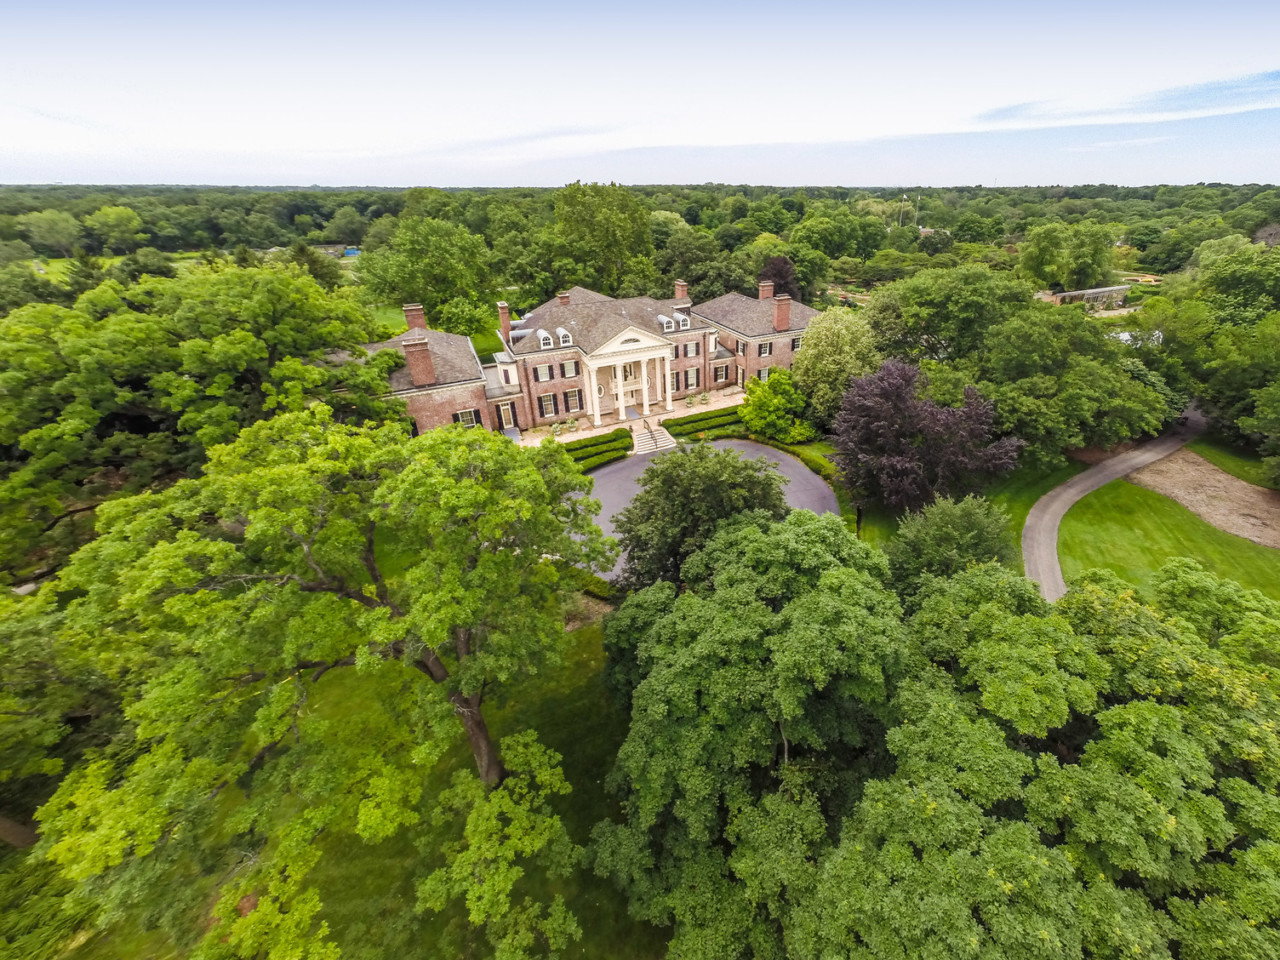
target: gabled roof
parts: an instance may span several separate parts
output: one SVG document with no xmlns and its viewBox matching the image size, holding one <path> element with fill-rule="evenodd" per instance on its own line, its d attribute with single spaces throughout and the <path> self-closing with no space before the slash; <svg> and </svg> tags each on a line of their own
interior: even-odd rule
<svg viewBox="0 0 1280 960">
<path fill-rule="evenodd" d="M 587 355 L 593 353 L 628 327 L 634 327 L 666 338 L 668 334 L 659 318 L 665 316 L 675 321 L 674 312 L 680 310 L 690 317 L 690 330 L 706 327 L 688 312 L 689 300 L 657 300 L 647 297 L 614 299 L 576 286 L 569 293 L 569 304 L 560 303 L 558 299 L 551 300 L 530 311 L 513 330 L 511 352 L 520 357 L 569 348 L 561 346 L 559 331 L 568 332 L 573 345 Z M 539 331 L 545 331 L 552 337 L 553 345 L 544 351 L 540 344 Z M 678 326 L 671 333 L 681 333 Z"/>
<path fill-rule="evenodd" d="M 389 380 L 393 392 L 419 390 L 485 379 L 483 370 L 469 337 L 429 329 L 425 333 L 432 359 L 436 380 L 432 385 L 413 385 L 408 366 L 403 366 L 391 372 Z M 403 354 L 403 340 L 418 339 L 424 334 L 421 330 L 411 328 L 397 336 L 385 341 L 367 344 L 365 348 L 371 355 L 385 349 L 395 349 Z"/>
<path fill-rule="evenodd" d="M 751 338 L 783 333 L 774 330 L 774 300 L 757 300 L 735 292 L 726 294 L 692 308 L 693 314 L 740 335 Z M 810 319 L 818 314 L 818 310 L 793 300 L 790 305 L 788 333 L 798 333 L 806 328 Z"/>
</svg>

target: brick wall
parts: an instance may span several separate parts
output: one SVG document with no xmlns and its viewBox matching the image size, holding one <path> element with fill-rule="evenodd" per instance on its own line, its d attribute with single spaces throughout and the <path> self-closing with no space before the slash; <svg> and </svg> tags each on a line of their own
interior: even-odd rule
<svg viewBox="0 0 1280 960">
<path fill-rule="evenodd" d="M 413 419 L 420 433 L 436 427 L 453 423 L 455 413 L 465 410 L 478 410 L 480 423 L 488 429 L 494 429 L 497 422 L 493 417 L 492 405 L 486 400 L 484 382 L 474 382 L 469 384 L 441 387 L 404 397 L 409 414 Z"/>
</svg>

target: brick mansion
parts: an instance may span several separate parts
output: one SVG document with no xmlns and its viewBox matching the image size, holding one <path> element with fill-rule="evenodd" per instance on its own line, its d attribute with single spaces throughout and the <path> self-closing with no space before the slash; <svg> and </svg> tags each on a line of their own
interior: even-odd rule
<svg viewBox="0 0 1280 960">
<path fill-rule="evenodd" d="M 672 410 L 676 400 L 744 384 L 751 377 L 766 379 L 773 368 L 789 368 L 810 319 L 818 312 L 786 295 L 774 295 L 772 282 L 760 283 L 758 300 L 733 292 L 695 306 L 683 281 L 676 281 L 672 299 L 641 297 L 616 299 L 576 286 L 514 320 L 506 303 L 498 303 L 502 348 L 483 364 L 468 337 L 428 329 L 421 305 L 404 305 L 408 331 L 387 341 L 366 345 L 369 353 L 390 349 L 403 352 L 407 363 L 391 375 L 392 394 L 403 399 L 419 432 L 455 421 L 510 433 L 579 418 L 594 426 Z"/>
</svg>

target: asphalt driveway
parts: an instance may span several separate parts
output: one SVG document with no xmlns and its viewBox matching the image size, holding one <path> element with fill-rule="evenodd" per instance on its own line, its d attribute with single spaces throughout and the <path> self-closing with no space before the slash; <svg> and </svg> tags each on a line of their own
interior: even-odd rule
<svg viewBox="0 0 1280 960">
<path fill-rule="evenodd" d="M 816 513 L 838 513 L 838 506 L 834 492 L 823 480 L 797 459 L 772 447 L 744 440 L 710 441 L 714 447 L 735 449 L 747 458 L 766 457 L 789 482 L 785 488 L 786 499 L 791 508 L 811 510 Z M 595 481 L 592 496 L 601 501 L 602 508 L 597 521 L 607 536 L 615 536 L 612 518 L 628 505 L 639 489 L 638 479 L 650 462 L 659 453 L 633 456 L 603 467 L 592 474 Z M 617 575 L 622 569 L 623 561 L 621 557 L 609 577 Z"/>
</svg>

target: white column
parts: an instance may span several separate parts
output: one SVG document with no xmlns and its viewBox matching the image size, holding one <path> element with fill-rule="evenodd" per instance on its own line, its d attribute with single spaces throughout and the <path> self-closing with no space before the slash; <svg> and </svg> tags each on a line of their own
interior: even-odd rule
<svg viewBox="0 0 1280 960">
<path fill-rule="evenodd" d="M 663 355 L 664 392 L 665 396 L 665 406 L 667 411 L 673 410 L 672 401 L 671 379 L 670 368 L 670 354 L 668 353 Z"/>
<path fill-rule="evenodd" d="M 648 359 L 641 362 L 640 367 L 642 380 L 643 398 L 643 416 L 650 416 L 650 386 L 648 372 Z M 657 373 L 656 364 L 655 364 L 655 377 Z"/>
<path fill-rule="evenodd" d="M 619 422 L 627 420 L 624 398 L 624 391 L 622 373 L 622 363 L 617 361 L 614 365 L 614 378 L 618 418 Z"/>
<path fill-rule="evenodd" d="M 597 368 L 588 364 L 588 374 L 590 401 L 594 416 L 594 425 L 598 427 L 602 425 L 601 410 L 601 399 L 598 394 L 597 375 Z"/>
</svg>

